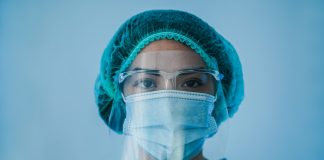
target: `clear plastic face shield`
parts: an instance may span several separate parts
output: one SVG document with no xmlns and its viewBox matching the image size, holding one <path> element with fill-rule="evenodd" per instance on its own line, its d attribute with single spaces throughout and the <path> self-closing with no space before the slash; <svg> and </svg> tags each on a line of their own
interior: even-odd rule
<svg viewBox="0 0 324 160">
<path fill-rule="evenodd" d="M 124 147 L 121 158 L 125 160 L 186 160 L 219 159 L 224 158 L 228 128 L 228 120 L 219 124 L 214 116 L 222 116 L 222 118 L 228 118 L 226 107 L 221 84 L 222 74 L 216 69 L 209 69 L 199 55 L 193 51 L 179 50 L 162 50 L 164 51 L 143 52 L 138 55 L 128 70 L 119 74 L 118 79 L 119 88 L 125 103 L 126 114 L 126 118 L 123 125 Z"/>
</svg>

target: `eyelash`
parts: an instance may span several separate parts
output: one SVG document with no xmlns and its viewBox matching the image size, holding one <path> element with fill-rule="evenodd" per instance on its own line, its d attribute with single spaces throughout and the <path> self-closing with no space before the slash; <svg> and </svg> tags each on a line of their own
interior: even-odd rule
<svg viewBox="0 0 324 160">
<path fill-rule="evenodd" d="M 187 82 L 192 82 L 193 80 L 196 84 L 197 82 L 199 87 L 200 86 L 204 83 L 201 82 L 201 80 L 195 79 L 190 79 L 186 81 L 180 86 L 184 86 Z M 185 87 L 187 87 L 186 85 Z M 196 85 L 195 87 L 197 87 Z"/>
<path fill-rule="evenodd" d="M 146 79 L 142 79 L 136 80 L 132 86 L 135 87 L 139 85 L 141 83 L 146 82 L 144 81 L 148 80 L 153 83 L 154 87 L 156 87 L 156 84 L 154 84 L 153 80 L 148 78 L 144 78 Z M 144 88 L 143 86 L 142 88 Z"/>
</svg>

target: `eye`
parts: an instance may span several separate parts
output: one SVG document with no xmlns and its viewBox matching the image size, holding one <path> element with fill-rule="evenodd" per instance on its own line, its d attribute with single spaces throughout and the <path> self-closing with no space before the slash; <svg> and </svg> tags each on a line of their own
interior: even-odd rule
<svg viewBox="0 0 324 160">
<path fill-rule="evenodd" d="M 147 79 L 143 79 L 137 80 L 133 86 L 135 87 L 139 87 L 145 89 L 150 89 L 156 87 L 156 85 L 154 81 L 154 80 L 146 78 Z"/>
<path fill-rule="evenodd" d="M 182 85 L 184 87 L 195 88 L 202 85 L 203 83 L 199 80 L 196 79 L 193 79 L 185 81 Z"/>
</svg>

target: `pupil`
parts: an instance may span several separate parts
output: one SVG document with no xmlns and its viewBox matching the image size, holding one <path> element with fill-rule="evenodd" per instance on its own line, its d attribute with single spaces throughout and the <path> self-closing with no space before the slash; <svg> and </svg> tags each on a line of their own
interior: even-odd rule
<svg viewBox="0 0 324 160">
<path fill-rule="evenodd" d="M 150 87 L 152 84 L 152 82 L 148 81 L 144 81 L 144 86 L 146 87 Z"/>
<path fill-rule="evenodd" d="M 187 85 L 190 87 L 194 86 L 196 82 L 194 81 L 189 81 L 188 80 Z"/>
</svg>

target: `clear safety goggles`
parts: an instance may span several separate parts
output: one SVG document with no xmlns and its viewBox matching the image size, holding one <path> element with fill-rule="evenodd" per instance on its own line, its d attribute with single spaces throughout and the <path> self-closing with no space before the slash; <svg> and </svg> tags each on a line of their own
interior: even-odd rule
<svg viewBox="0 0 324 160">
<path fill-rule="evenodd" d="M 137 68 L 133 70 L 120 73 L 118 78 L 119 86 L 122 92 L 123 96 L 127 96 L 135 94 L 155 91 L 169 89 L 194 92 L 207 93 L 213 95 L 217 92 L 217 85 L 219 81 L 223 78 L 223 75 L 216 70 L 206 69 L 187 69 L 181 70 L 171 73 L 160 70 L 141 69 Z"/>
</svg>

